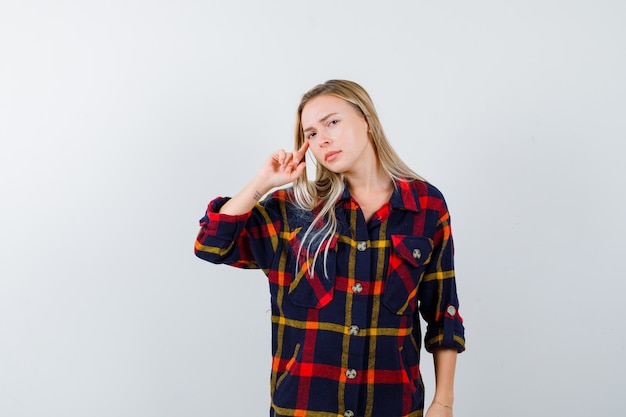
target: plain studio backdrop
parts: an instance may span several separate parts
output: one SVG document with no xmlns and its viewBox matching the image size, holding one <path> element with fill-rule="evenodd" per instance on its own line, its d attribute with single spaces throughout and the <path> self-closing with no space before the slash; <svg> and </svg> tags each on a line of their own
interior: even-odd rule
<svg viewBox="0 0 626 417">
<path fill-rule="evenodd" d="M 430 1 L 76 1 L 0 0 L 0 415 L 4 417 L 265 416 L 269 405 L 270 323 L 268 284 L 263 273 L 207 264 L 193 256 L 193 243 L 207 203 L 214 197 L 238 192 L 272 150 L 292 147 L 296 105 L 304 91 L 330 78 L 347 78 L 361 83 L 371 93 L 389 138 L 405 161 L 444 192 L 452 214 L 461 309 L 467 329 L 467 351 L 458 358 L 455 416 L 625 416 L 624 255 L 626 170 L 623 165 L 626 133 L 626 4 L 622 0 Z M 424 354 L 423 369 L 428 402 L 434 393 L 431 357 Z"/>
</svg>

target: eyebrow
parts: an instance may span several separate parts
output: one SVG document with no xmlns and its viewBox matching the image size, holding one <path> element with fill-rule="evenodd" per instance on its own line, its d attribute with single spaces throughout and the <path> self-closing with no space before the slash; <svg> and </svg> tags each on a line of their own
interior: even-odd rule
<svg viewBox="0 0 626 417">
<path fill-rule="evenodd" d="M 335 112 L 336 113 L 331 113 L 325 116 L 318 121 L 320 123 L 324 123 L 327 119 L 332 118 L 330 117 L 340 114 Z M 307 132 L 314 129 L 313 127 L 309 127 L 305 129 L 304 128 L 303 132 Z"/>
</svg>

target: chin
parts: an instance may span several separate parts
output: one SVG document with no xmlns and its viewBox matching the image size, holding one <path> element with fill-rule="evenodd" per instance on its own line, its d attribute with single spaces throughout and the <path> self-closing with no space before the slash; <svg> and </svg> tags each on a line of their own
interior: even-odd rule
<svg viewBox="0 0 626 417">
<path fill-rule="evenodd" d="M 347 170 L 342 167 L 338 166 L 329 166 L 326 164 L 319 164 L 321 165 L 327 170 L 335 174 L 344 174 Z"/>
</svg>

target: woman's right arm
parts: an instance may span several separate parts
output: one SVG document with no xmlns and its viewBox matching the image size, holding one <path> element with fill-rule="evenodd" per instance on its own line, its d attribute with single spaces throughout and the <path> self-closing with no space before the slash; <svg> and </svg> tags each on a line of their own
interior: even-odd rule
<svg viewBox="0 0 626 417">
<path fill-rule="evenodd" d="M 213 263 L 223 263 L 242 268 L 264 268 L 270 260 L 266 255 L 277 250 L 277 232 L 273 220 L 266 216 L 265 207 L 259 207 L 259 212 L 252 211 L 261 196 L 273 188 L 292 182 L 304 172 L 304 157 L 308 144 L 306 144 L 292 154 L 281 150 L 275 152 L 263 165 L 256 176 L 238 193 L 232 198 L 217 198 L 210 203 L 206 213 L 200 222 L 201 228 L 196 240 L 195 247 L 196 256 Z"/>
<path fill-rule="evenodd" d="M 258 173 L 243 189 L 222 206 L 219 212 L 222 214 L 235 215 L 240 215 L 250 212 L 263 195 L 272 189 L 292 182 L 304 172 L 305 164 L 304 157 L 309 144 L 306 140 L 301 148 L 293 152 L 287 152 L 281 149 L 273 153 L 269 159 L 264 163 Z"/>
</svg>

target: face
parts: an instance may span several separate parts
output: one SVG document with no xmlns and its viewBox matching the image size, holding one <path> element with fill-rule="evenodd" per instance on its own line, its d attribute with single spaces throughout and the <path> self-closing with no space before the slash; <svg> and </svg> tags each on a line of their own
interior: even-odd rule
<svg viewBox="0 0 626 417">
<path fill-rule="evenodd" d="M 373 147 L 368 136 L 368 125 L 364 116 L 350 103 L 340 98 L 329 95 L 320 95 L 309 100 L 302 110 L 301 121 L 305 139 L 309 141 L 310 149 L 318 162 L 332 172 L 348 174 L 355 173 L 364 168 L 369 168 L 369 164 L 376 162 Z"/>
</svg>

